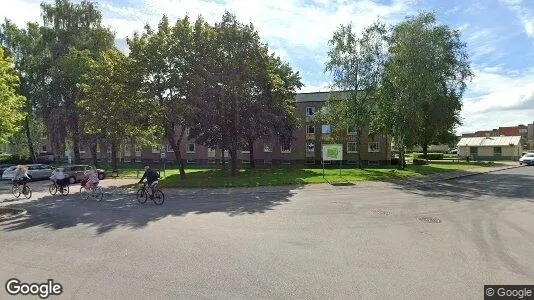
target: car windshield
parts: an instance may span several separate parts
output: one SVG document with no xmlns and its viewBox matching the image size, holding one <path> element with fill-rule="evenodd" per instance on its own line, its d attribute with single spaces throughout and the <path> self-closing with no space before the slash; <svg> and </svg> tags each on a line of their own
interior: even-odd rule
<svg viewBox="0 0 534 300">
<path fill-rule="evenodd" d="M 523 156 L 525 157 L 534 157 L 534 153 L 528 153 Z"/>
</svg>

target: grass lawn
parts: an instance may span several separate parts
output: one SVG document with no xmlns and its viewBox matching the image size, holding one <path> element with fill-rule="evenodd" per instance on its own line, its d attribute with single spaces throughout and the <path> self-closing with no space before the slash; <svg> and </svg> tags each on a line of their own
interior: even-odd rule
<svg viewBox="0 0 534 300">
<path fill-rule="evenodd" d="M 186 169 L 187 177 L 185 181 L 180 180 L 178 169 L 174 166 L 166 170 L 165 178 L 161 180 L 162 187 L 174 188 L 187 187 L 243 187 L 310 184 L 315 183 L 345 183 L 363 181 L 379 181 L 401 179 L 416 176 L 421 176 L 436 173 L 463 170 L 481 166 L 479 164 L 462 162 L 458 163 L 442 162 L 433 163 L 422 166 L 411 165 L 405 170 L 398 170 L 394 167 L 370 167 L 363 169 L 348 167 L 343 168 L 340 177 L 339 168 L 331 168 L 325 169 L 325 178 L 323 178 L 323 172 L 322 168 L 299 166 L 261 167 L 254 169 L 240 169 L 238 175 L 230 177 L 230 169 L 190 167 Z M 124 169 L 120 174 L 120 178 L 137 178 L 137 169 Z"/>
</svg>

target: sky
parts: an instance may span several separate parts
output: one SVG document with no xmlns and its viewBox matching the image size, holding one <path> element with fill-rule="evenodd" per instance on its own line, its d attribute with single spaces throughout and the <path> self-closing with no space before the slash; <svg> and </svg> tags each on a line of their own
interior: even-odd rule
<svg viewBox="0 0 534 300">
<path fill-rule="evenodd" d="M 165 13 L 172 21 L 187 15 L 194 19 L 200 15 L 211 24 L 219 20 L 225 10 L 235 14 L 241 22 L 253 24 L 268 47 L 299 72 L 305 85 L 300 92 L 329 91 L 331 75 L 324 72 L 324 64 L 327 58 L 328 42 L 338 25 L 352 23 L 357 32 L 379 18 L 387 24 L 393 25 L 401 21 L 407 16 L 414 15 L 422 11 L 435 11 L 439 22 L 460 31 L 462 39 L 466 44 L 474 77 L 469 83 L 463 98 L 463 108 L 461 113 L 463 124 L 457 128 L 457 134 L 534 122 L 534 0 L 350 0 L 135 0 L 101 0 L 96 2 L 103 15 L 103 23 L 116 32 L 116 46 L 127 51 L 126 38 L 136 31 L 141 31 L 146 23 L 154 27 Z M 40 21 L 40 0 L 3 0 L 0 19 L 8 18 L 22 26 L 28 21 Z"/>
</svg>

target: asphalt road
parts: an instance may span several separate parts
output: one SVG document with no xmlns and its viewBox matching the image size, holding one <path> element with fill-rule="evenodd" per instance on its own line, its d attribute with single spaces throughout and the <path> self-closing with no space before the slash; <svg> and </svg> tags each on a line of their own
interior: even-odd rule
<svg viewBox="0 0 534 300">
<path fill-rule="evenodd" d="M 534 284 L 534 166 L 424 185 L 379 183 L 321 189 L 290 187 L 263 191 L 213 194 L 169 195 L 163 206 L 137 204 L 132 196 L 108 193 L 104 202 L 83 201 L 75 196 L 61 197 L 42 196 L 39 200 L 17 204 L 29 210 L 27 216 L 0 224 L 0 299 L 9 299 L 3 287 L 8 278 L 15 277 L 25 282 L 44 282 L 50 278 L 62 284 L 65 292 L 57 299 L 139 299 L 216 298 L 249 299 L 253 298 L 348 299 L 483 299 L 483 284 Z"/>
</svg>

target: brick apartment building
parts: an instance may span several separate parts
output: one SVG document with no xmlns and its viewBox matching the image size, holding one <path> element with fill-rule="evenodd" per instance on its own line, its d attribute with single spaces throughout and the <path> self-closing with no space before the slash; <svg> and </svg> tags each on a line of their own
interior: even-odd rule
<svg viewBox="0 0 534 300">
<path fill-rule="evenodd" d="M 277 138 L 273 138 L 269 141 L 259 142 L 254 145 L 255 164 L 279 164 L 302 163 L 317 164 L 321 162 L 321 149 L 324 142 L 329 139 L 331 132 L 330 124 L 315 125 L 310 122 L 310 117 L 322 108 L 330 93 L 326 92 L 318 92 L 314 93 L 300 93 L 296 95 L 295 103 L 297 111 L 306 122 L 294 131 L 294 140 L 289 144 L 282 144 Z M 358 151 L 360 151 L 364 165 L 390 164 L 391 158 L 391 144 L 390 140 L 381 135 L 370 135 L 363 129 L 360 148 L 357 144 L 356 128 L 349 126 L 346 132 L 339 141 L 327 143 L 343 144 L 343 152 L 344 163 L 350 164 L 357 163 Z M 164 159 L 171 163 L 176 162 L 174 152 L 167 143 L 155 148 L 143 147 L 134 143 L 128 143 L 123 146 L 120 152 L 120 160 L 124 162 L 159 163 Z M 185 137 L 181 144 L 182 158 L 189 164 L 215 164 L 220 162 L 221 156 L 221 151 L 217 149 L 210 149 L 202 145 L 197 144 L 194 139 L 188 139 L 188 130 Z M 100 161 L 110 161 L 111 149 L 108 144 L 97 145 L 97 156 Z M 91 162 L 91 155 L 88 145 L 81 145 L 80 154 L 82 161 Z M 40 146 L 42 154 L 50 153 L 50 141 L 45 137 Z M 249 163 L 249 151 L 240 151 L 239 156 L 240 163 Z M 166 158 L 161 158 L 162 148 Z M 229 156 L 226 150 L 225 156 L 227 160 Z"/>
<path fill-rule="evenodd" d="M 533 124 L 529 124 L 528 126 L 524 125 L 513 126 L 509 127 L 500 127 L 497 129 L 481 131 L 478 131 L 474 133 L 468 133 L 462 134 L 462 137 L 488 137 L 511 136 L 521 136 L 525 140 L 530 139 L 528 134 L 529 130 Z M 534 126 L 531 130 L 534 133 Z M 534 139 L 534 134 L 533 134 L 532 138 Z"/>
</svg>

